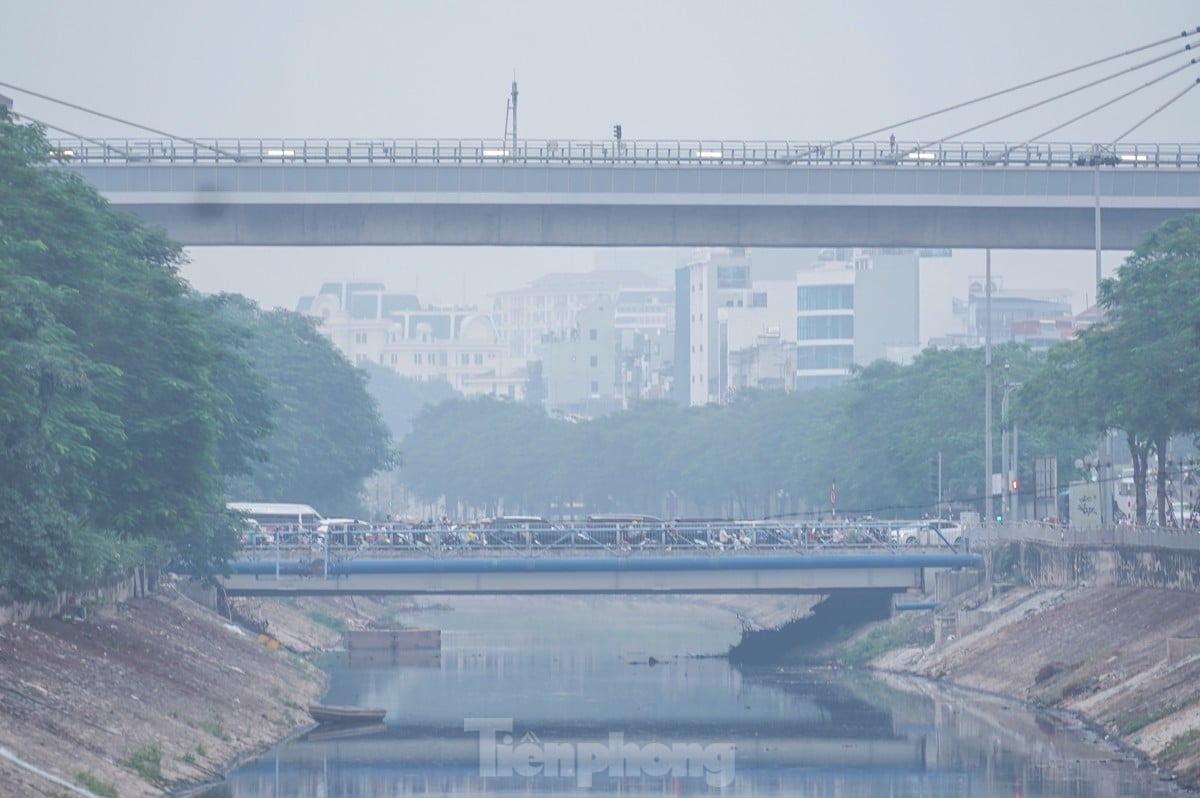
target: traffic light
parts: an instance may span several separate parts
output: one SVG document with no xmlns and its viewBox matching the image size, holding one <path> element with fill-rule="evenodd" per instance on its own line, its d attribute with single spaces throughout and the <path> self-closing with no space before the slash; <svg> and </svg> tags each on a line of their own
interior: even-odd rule
<svg viewBox="0 0 1200 798">
<path fill-rule="evenodd" d="M 620 141 L 622 138 L 622 126 L 619 124 L 615 124 L 613 127 L 613 133 L 615 140 Z"/>
<path fill-rule="evenodd" d="M 1003 514 L 1001 513 L 997 513 L 995 517 L 996 522 L 1002 522 L 1003 520 Z"/>
<path fill-rule="evenodd" d="M 932 495 L 936 497 L 940 492 L 940 477 L 937 457 L 929 459 L 929 490 Z"/>
</svg>

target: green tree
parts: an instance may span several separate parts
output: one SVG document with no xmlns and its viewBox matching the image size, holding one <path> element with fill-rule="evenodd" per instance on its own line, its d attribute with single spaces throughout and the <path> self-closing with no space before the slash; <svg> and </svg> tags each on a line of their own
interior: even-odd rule
<svg viewBox="0 0 1200 798">
<path fill-rule="evenodd" d="M 1098 295 L 1106 314 L 1101 324 L 1086 332 L 1084 339 L 1095 344 L 1103 366 L 1103 376 L 1114 393 L 1113 426 L 1125 430 L 1135 462 L 1135 484 L 1138 476 L 1138 456 L 1152 447 L 1158 458 L 1157 511 L 1159 525 L 1167 524 L 1165 512 L 1168 446 L 1171 437 L 1200 430 L 1200 272 L 1200 214 L 1170 219 L 1148 234 L 1117 271 L 1116 276 L 1103 281 Z M 1144 498 L 1146 461 L 1142 459 L 1142 481 L 1135 490 Z"/>
<path fill-rule="evenodd" d="M 222 437 L 229 439 L 228 400 L 213 381 L 219 355 L 186 285 L 175 272 L 182 256 L 180 247 L 109 206 L 93 189 L 47 162 L 49 147 L 40 129 L 20 123 L 0 108 L 0 254 L 6 311 L 1 344 L 7 365 L 0 404 L 8 409 L 0 433 L 21 453 L 6 462 L 14 478 L 6 487 L 29 500 L 19 505 L 38 516 L 6 523 L 1 536 L 24 552 L 9 565 L 9 575 L 17 574 L 16 593 L 32 595 L 87 582 L 117 562 L 128 565 L 171 556 L 190 560 L 204 572 L 221 565 L 238 543 L 224 512 L 219 450 Z"/>
<path fill-rule="evenodd" d="M 365 479 L 376 471 L 390 467 L 396 459 L 391 437 L 366 386 L 366 373 L 353 367 L 307 316 L 280 309 L 265 312 L 244 296 L 224 296 L 212 306 L 220 322 L 244 331 L 244 357 L 264 382 L 273 408 L 273 427 L 250 473 L 228 480 L 229 494 L 241 500 L 303 502 L 328 515 L 358 515 L 362 503 L 360 493 Z M 259 418 L 252 426 L 262 430 L 265 419 Z M 242 453 L 244 463 L 250 453 Z"/>
</svg>

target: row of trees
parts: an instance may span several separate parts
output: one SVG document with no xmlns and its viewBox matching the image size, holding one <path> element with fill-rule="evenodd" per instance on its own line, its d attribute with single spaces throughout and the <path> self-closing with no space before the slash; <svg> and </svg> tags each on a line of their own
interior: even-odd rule
<svg viewBox="0 0 1200 798">
<path fill-rule="evenodd" d="M 929 491 L 929 461 L 941 452 L 945 476 L 943 495 L 960 506 L 981 500 L 983 491 L 984 353 L 980 349 L 928 350 L 907 367 L 881 361 L 861 370 L 851 382 L 805 393 L 749 392 L 731 404 L 686 409 L 667 402 L 639 403 L 626 412 L 577 423 L 549 418 L 540 408 L 484 398 L 452 400 L 424 409 L 404 440 L 405 463 L 401 473 L 407 487 L 427 503 L 444 496 L 450 507 L 465 506 L 486 514 L 522 512 L 557 515 L 582 510 L 746 517 L 800 513 L 812 518 L 831 515 L 834 484 L 838 514 L 907 517 L 933 511 L 935 498 Z M 1025 450 L 1058 454 L 1069 462 L 1087 439 L 1056 424 L 1029 424 L 1021 429 Z M 995 358 L 1007 363 L 1013 380 L 1029 379 L 1042 364 L 1037 356 L 1018 346 L 998 347 Z"/>
<path fill-rule="evenodd" d="M 927 350 L 906 367 L 881 361 L 861 369 L 844 385 L 803 393 L 750 393 L 727 405 L 685 409 L 668 403 L 642 403 L 623 413 L 577 424 L 549 418 L 537 408 L 484 399 L 449 401 L 422 411 L 404 440 L 406 485 L 419 499 L 493 515 L 496 511 L 548 514 L 607 511 L 759 517 L 775 513 L 829 516 L 835 500 L 839 513 L 908 516 L 933 510 L 928 471 L 931 458 L 941 455 L 944 499 L 960 507 L 983 504 L 985 356 L 981 349 Z M 996 348 L 994 360 L 1018 388 L 1008 423 L 1019 422 L 1023 455 L 1015 470 L 1027 496 L 1033 484 L 1030 454 L 1057 456 L 1062 484 L 1076 477 L 1073 463 L 1110 430 L 1122 430 L 1129 445 L 1138 492 L 1138 521 L 1146 522 L 1145 483 L 1150 457 L 1166 462 L 1171 438 L 1200 431 L 1200 215 L 1172 220 L 1153 231 L 1100 291 L 1102 322 L 1045 355 L 1012 344 Z M 1165 525 L 1166 468 L 1157 472 L 1158 522 Z M 1040 515 L 1058 515 L 1057 506 L 1039 507 Z"/>
<path fill-rule="evenodd" d="M 86 585 L 137 564 L 182 558 L 202 570 L 218 568 L 239 546 L 238 523 L 223 510 L 231 480 L 239 498 L 318 500 L 338 509 L 354 506 L 363 477 L 393 460 L 389 439 L 363 379 L 304 318 L 284 313 L 264 313 L 240 297 L 198 297 L 176 273 L 184 254 L 179 246 L 107 205 L 92 188 L 48 163 L 49 145 L 40 128 L 20 123 L 0 106 L 0 492 L 0 593 L 28 599 Z"/>
<path fill-rule="evenodd" d="M 1168 221 L 1148 235 L 1112 277 L 1101 282 L 1098 302 L 1105 313 L 1102 321 L 1075 338 L 1054 348 L 1036 378 L 1020 391 L 1017 417 L 1043 420 L 1096 437 L 1118 429 L 1124 434 L 1134 471 L 1137 522 L 1147 521 L 1146 483 L 1152 459 L 1165 464 L 1171 456 L 1170 441 L 1177 436 L 1195 436 L 1200 430 L 1200 215 L 1190 215 Z M 1167 469 L 1157 467 L 1157 523 L 1166 525 Z"/>
</svg>

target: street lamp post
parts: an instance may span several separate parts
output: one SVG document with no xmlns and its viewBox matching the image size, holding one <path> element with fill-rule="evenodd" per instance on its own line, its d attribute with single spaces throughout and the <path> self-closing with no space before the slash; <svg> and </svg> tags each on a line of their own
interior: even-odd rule
<svg viewBox="0 0 1200 798">
<path fill-rule="evenodd" d="M 985 263 L 985 398 L 984 406 L 985 450 L 985 481 L 984 486 L 985 508 L 985 518 L 988 523 L 993 522 L 993 493 L 992 476 L 994 467 L 992 445 L 992 417 L 993 413 L 992 396 L 991 308 L 991 248 L 986 250 Z"/>
<path fill-rule="evenodd" d="M 1006 515 L 1015 520 L 1018 507 L 1016 492 L 1011 489 L 1014 476 L 1019 470 L 1016 427 L 1014 423 L 1011 451 L 1009 443 L 1008 421 L 1009 395 L 1022 384 L 1018 382 L 1008 382 L 1008 364 L 1004 364 L 1004 378 L 1001 408 L 1002 442 L 1002 469 L 1003 479 L 1001 508 Z"/>
</svg>

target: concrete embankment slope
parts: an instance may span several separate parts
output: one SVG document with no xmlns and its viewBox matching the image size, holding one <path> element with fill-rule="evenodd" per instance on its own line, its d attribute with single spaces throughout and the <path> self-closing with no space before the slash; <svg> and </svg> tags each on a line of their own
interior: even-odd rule
<svg viewBox="0 0 1200 798">
<path fill-rule="evenodd" d="M 322 611 L 278 605 L 270 629 L 286 641 L 281 646 L 235 625 L 165 585 L 149 597 L 87 607 L 70 618 L 33 618 L 25 622 L 0 624 L 0 796 L 92 795 L 159 796 L 183 785 L 219 780 L 231 762 L 267 747 L 310 721 L 305 710 L 324 686 L 324 672 L 294 652 L 334 645 L 340 636 L 337 627 L 352 624 L 357 608 L 325 605 Z"/>
<path fill-rule="evenodd" d="M 1200 593 L 1182 590 L 1116 585 L 1082 586 L 1004 586 L 981 589 L 941 612 L 939 641 L 928 647 L 896 649 L 879 656 L 871 663 L 877 668 L 949 680 L 958 685 L 1077 712 L 1103 727 L 1107 733 L 1173 770 L 1186 782 L 1200 782 L 1200 631 Z M 1151 558 L 1140 558 L 1150 573 L 1161 573 Z M 954 615 L 971 622 L 954 624 Z"/>
</svg>

